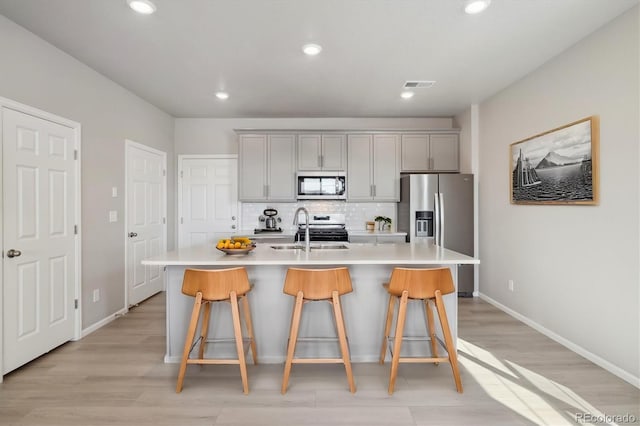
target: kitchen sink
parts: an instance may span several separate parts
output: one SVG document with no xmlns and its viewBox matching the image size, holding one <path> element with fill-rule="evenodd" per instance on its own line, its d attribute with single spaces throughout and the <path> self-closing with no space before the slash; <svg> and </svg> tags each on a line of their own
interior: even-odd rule
<svg viewBox="0 0 640 426">
<path fill-rule="evenodd" d="M 311 244 L 310 247 L 311 250 L 325 250 L 346 249 L 350 248 L 346 244 Z M 280 245 L 275 245 L 269 246 L 273 249 L 278 250 L 304 250 L 305 246 L 304 244 L 284 244 Z"/>
</svg>

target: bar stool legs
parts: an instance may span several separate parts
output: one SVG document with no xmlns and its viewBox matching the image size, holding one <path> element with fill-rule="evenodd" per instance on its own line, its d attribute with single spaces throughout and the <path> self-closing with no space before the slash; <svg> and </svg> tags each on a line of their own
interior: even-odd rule
<svg viewBox="0 0 640 426">
<path fill-rule="evenodd" d="M 250 340 L 250 345 L 252 353 L 252 358 L 254 365 L 258 365 L 257 351 L 253 327 L 249 305 L 248 298 L 245 296 L 241 298 L 243 305 L 243 310 L 247 332 L 249 336 Z"/>
<path fill-rule="evenodd" d="M 433 291 L 420 294 L 414 287 L 413 291 L 417 293 L 410 299 L 415 300 L 420 300 L 424 303 L 426 320 L 432 355 L 427 358 L 404 358 L 400 356 L 407 311 L 408 302 L 410 298 L 410 291 L 406 289 L 400 289 L 396 288 L 389 291 L 390 285 L 383 285 L 389 292 L 389 300 L 384 330 L 380 359 L 380 363 L 384 364 L 392 324 L 396 298 L 399 299 L 398 313 L 393 341 L 392 356 L 388 391 L 391 395 L 394 391 L 399 366 L 400 362 L 427 362 L 431 363 L 450 362 L 457 392 L 462 393 L 463 389 L 459 371 L 456 351 L 447 317 L 441 289 L 432 289 Z M 447 357 L 440 356 L 438 352 L 434 321 L 434 316 L 431 304 L 435 304 L 444 339 L 444 345 L 447 352 Z M 424 274 L 429 272 L 420 271 Z"/>
<path fill-rule="evenodd" d="M 356 389 L 353 376 L 348 345 L 346 337 L 346 333 L 342 310 L 339 295 L 337 291 L 332 291 L 332 303 L 335 316 L 337 332 L 339 340 L 342 355 L 342 359 L 344 364 L 350 390 L 351 393 L 355 393 Z"/>
<path fill-rule="evenodd" d="M 176 388 L 177 394 L 182 391 L 187 364 L 239 364 L 244 394 L 249 393 L 247 372 L 238 300 L 237 292 L 231 292 L 228 302 L 230 303 L 234 333 L 234 337 L 238 358 L 237 360 L 204 359 L 205 342 L 208 337 L 210 314 L 211 316 L 211 306 L 213 302 L 209 301 L 202 301 L 202 293 L 198 292 L 196 296 L 189 326 L 185 340 L 185 344 L 181 361 Z M 240 297 L 243 305 L 243 312 L 252 354 L 253 364 L 258 364 L 257 357 L 257 353 L 250 311 L 247 297 L 244 295 Z M 204 310 L 199 341 L 198 359 L 190 359 L 189 355 L 195 345 L 194 339 L 196 331 L 203 305 L 204 305 Z"/>
<path fill-rule="evenodd" d="M 453 341 L 442 297 L 440 290 L 435 291 L 436 306 L 444 337 L 450 365 L 453 373 L 457 391 L 462 394 L 463 390 L 457 360 L 456 350 Z"/>
<path fill-rule="evenodd" d="M 242 334 L 237 296 L 235 292 L 231 292 L 230 296 L 230 300 L 233 324 L 239 364 L 244 393 L 248 395 L 248 382 L 246 364 Z"/>
<path fill-rule="evenodd" d="M 282 395 L 286 393 L 292 366 L 295 363 L 333 363 L 340 362 L 344 364 L 350 391 L 351 393 L 355 393 L 356 389 L 350 360 L 350 356 L 340 298 L 338 291 L 333 291 L 331 295 L 331 299 L 327 299 L 332 305 L 338 339 L 342 357 L 335 359 L 331 358 L 325 359 L 295 359 L 294 356 L 297 342 L 302 309 L 305 302 L 303 292 L 299 291 L 297 294 L 291 322 L 289 341 L 281 391 Z"/>
<path fill-rule="evenodd" d="M 304 301 L 303 298 L 303 292 L 299 291 L 297 294 L 291 321 L 289 341 L 282 384 L 281 393 L 284 395 L 287 389 L 294 356 L 297 340 L 302 309 Z"/>
<path fill-rule="evenodd" d="M 388 394 L 392 394 L 394 390 L 398 367 L 399 366 L 403 332 L 406 318 L 406 312 L 408 300 L 408 291 L 404 290 L 402 294 L 400 301 L 396 326 L 392 358 L 390 377 L 388 390 Z"/>
</svg>

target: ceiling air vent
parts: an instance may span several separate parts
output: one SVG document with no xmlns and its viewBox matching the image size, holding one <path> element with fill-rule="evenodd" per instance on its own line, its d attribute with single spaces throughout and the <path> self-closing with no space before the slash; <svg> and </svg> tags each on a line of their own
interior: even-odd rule
<svg viewBox="0 0 640 426">
<path fill-rule="evenodd" d="M 436 82 L 434 81 L 406 81 L 404 84 L 403 88 L 408 89 L 416 89 L 429 88 L 433 86 Z"/>
</svg>

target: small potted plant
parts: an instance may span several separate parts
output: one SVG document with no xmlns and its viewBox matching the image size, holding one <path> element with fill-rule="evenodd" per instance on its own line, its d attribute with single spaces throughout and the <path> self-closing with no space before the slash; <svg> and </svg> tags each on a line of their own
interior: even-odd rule
<svg viewBox="0 0 640 426">
<path fill-rule="evenodd" d="M 391 218 L 383 216 L 378 216 L 374 219 L 378 224 L 378 230 L 380 231 L 384 231 L 387 227 L 390 231 L 391 224 L 392 222 Z"/>
</svg>

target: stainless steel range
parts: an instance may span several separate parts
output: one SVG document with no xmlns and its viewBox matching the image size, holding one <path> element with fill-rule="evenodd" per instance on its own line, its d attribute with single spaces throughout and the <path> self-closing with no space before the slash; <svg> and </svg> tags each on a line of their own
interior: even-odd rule
<svg viewBox="0 0 640 426">
<path fill-rule="evenodd" d="M 345 227 L 345 214 L 331 213 L 329 214 L 309 214 L 309 231 L 310 241 L 331 241 L 348 242 L 348 233 Z M 303 213 L 299 213 L 298 222 L 298 230 L 296 236 L 296 241 L 305 241 L 305 218 Z"/>
</svg>

